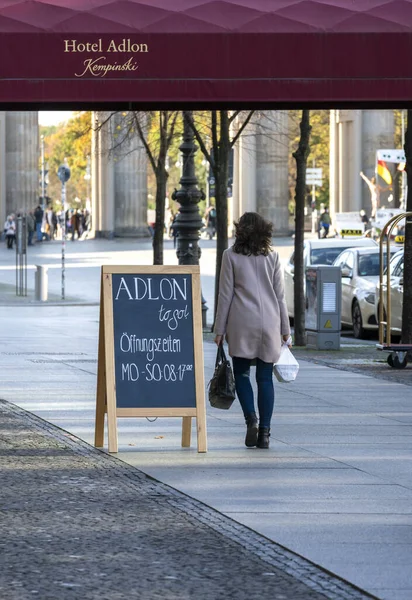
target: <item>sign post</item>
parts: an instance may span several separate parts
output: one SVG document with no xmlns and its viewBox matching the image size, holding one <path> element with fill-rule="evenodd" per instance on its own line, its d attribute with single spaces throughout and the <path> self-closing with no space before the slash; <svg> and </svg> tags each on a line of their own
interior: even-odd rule
<svg viewBox="0 0 412 600">
<path fill-rule="evenodd" d="M 16 234 L 16 296 L 27 296 L 27 222 L 25 216 L 19 216 L 17 219 Z"/>
<path fill-rule="evenodd" d="M 62 278 L 61 282 L 62 296 L 62 300 L 66 299 L 65 298 L 65 253 L 66 231 L 66 219 L 65 215 L 66 211 L 66 183 L 70 177 L 70 169 L 65 165 L 61 165 L 58 170 L 58 177 L 62 183 L 61 198 L 63 217 L 61 220 L 62 238 Z"/>
<path fill-rule="evenodd" d="M 102 447 L 104 443 L 104 421 L 107 413 L 108 443 L 109 452 L 118 452 L 117 417 L 182 417 L 182 447 L 189 447 L 191 440 L 191 418 L 196 417 L 198 452 L 207 452 L 202 327 L 200 277 L 199 266 L 102 266 L 95 434 L 95 446 Z"/>
</svg>

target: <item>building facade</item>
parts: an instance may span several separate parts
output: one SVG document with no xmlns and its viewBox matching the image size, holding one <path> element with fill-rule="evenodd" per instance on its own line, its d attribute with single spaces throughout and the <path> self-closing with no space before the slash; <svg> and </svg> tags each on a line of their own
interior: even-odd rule
<svg viewBox="0 0 412 600">
<path fill-rule="evenodd" d="M 370 179 L 375 176 L 376 160 L 376 150 L 385 148 L 390 149 L 394 147 L 395 122 L 393 110 L 330 110 L 330 208 L 332 213 L 365 210 L 369 217 L 371 213 L 371 195 L 367 185 L 360 176 L 361 171 Z M 390 194 L 386 192 L 381 195 L 381 203 L 386 203 Z"/>
</svg>

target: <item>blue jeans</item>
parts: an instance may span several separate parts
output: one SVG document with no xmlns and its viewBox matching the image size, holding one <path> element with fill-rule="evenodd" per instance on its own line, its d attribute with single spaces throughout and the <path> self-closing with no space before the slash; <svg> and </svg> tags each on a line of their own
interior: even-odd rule
<svg viewBox="0 0 412 600">
<path fill-rule="evenodd" d="M 256 379 L 258 391 L 258 396 L 257 400 L 259 416 L 259 423 L 260 427 L 270 427 L 270 424 L 274 406 L 273 363 L 267 363 L 257 358 L 256 361 Z M 252 386 L 250 380 L 250 372 L 251 360 L 237 357 L 233 357 L 233 368 L 237 395 L 239 399 L 245 418 L 252 413 L 256 413 Z"/>
<path fill-rule="evenodd" d="M 37 237 L 37 241 L 42 241 L 42 230 L 41 232 L 42 223 L 36 223 L 36 229 Z"/>
</svg>

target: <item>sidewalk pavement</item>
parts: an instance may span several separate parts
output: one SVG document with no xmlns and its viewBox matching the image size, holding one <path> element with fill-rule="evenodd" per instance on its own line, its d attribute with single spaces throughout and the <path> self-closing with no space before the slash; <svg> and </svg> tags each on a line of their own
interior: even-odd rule
<svg viewBox="0 0 412 600">
<path fill-rule="evenodd" d="M 290 385 L 278 384 L 270 450 L 246 449 L 244 445 L 244 422 L 237 402 L 229 412 L 208 408 L 208 454 L 198 454 L 195 447 L 184 449 L 180 448 L 181 419 L 119 419 L 119 458 L 147 474 L 201 502 L 361 588 L 384 600 L 410 600 L 412 596 L 412 413 L 410 387 L 405 385 L 302 360 L 298 380 Z M 93 443 L 97 354 L 98 307 L 62 307 L 40 306 L 35 308 L 19 307 L 0 307 L 0 322 L 8 325 L 2 329 L 2 345 L 0 351 L 0 383 L 1 397 L 22 407 L 88 442 Z M 206 381 L 212 376 L 216 347 L 207 341 L 204 345 Z"/>
<path fill-rule="evenodd" d="M 67 241 L 65 255 L 65 304 L 81 303 L 90 304 L 99 302 L 101 265 L 153 265 L 153 252 L 151 241 L 147 239 L 117 239 L 112 240 L 102 239 L 94 239 L 82 241 Z M 27 263 L 27 278 L 28 296 L 24 298 L 16 297 L 15 292 L 16 273 L 15 268 L 16 259 L 14 251 L 7 250 L 4 244 L 0 244 L 0 305 L 12 305 L 17 304 L 34 305 L 34 276 L 37 265 L 47 266 L 48 270 L 48 283 L 49 299 L 51 303 L 61 303 L 62 276 L 61 241 L 56 241 L 44 242 L 28 248 Z M 201 275 L 203 294 L 210 308 L 209 315 L 210 321 L 214 301 L 215 241 L 202 240 Z M 164 263 L 170 265 L 177 265 L 178 261 L 172 240 L 164 239 Z M 286 238 L 283 243 L 291 243 Z"/>
<path fill-rule="evenodd" d="M 0 401 L 0 451 L 2 455 L 1 507 L 4 518 L 0 523 L 0 548 L 2 552 L 2 568 L 0 572 L 0 596 L 12 600 L 38 597 L 44 600 L 142 599 L 247 600 L 258 598 L 264 600 L 367 600 L 368 596 L 308 562 L 179 492 L 146 476 L 140 471 L 87 445 L 73 436 L 10 404 Z"/>
</svg>

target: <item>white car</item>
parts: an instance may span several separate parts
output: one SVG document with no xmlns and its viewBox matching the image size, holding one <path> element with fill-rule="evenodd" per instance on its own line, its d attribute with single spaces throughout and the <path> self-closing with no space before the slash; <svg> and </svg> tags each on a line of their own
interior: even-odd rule
<svg viewBox="0 0 412 600">
<path fill-rule="evenodd" d="M 334 262 L 334 266 L 339 266 L 342 271 L 342 297 L 341 320 L 342 325 L 353 326 L 354 337 L 359 339 L 367 337 L 367 332 L 371 330 L 377 330 L 378 326 L 375 311 L 375 291 L 379 281 L 380 265 L 380 255 L 378 247 L 349 248 L 342 252 Z M 399 248 L 390 248 L 390 252 L 393 256 Z M 383 258 L 386 264 L 386 251 Z"/>
<path fill-rule="evenodd" d="M 402 249 L 393 256 L 390 262 L 390 268 L 391 308 L 391 331 L 396 335 L 400 335 L 402 330 L 402 318 L 403 296 L 404 274 L 404 251 Z M 379 322 L 379 282 L 377 283 L 375 295 L 375 315 L 378 322 Z M 384 320 L 386 320 L 386 292 L 387 288 L 386 281 L 386 272 L 383 280 L 384 316 Z"/>
<path fill-rule="evenodd" d="M 304 269 L 311 265 L 332 265 L 341 252 L 346 249 L 352 247 L 377 247 L 377 243 L 373 240 L 369 238 L 346 238 L 344 239 L 333 238 L 329 239 L 306 240 L 304 243 Z M 293 252 L 284 268 L 284 273 L 285 295 L 289 317 L 294 318 L 294 252 Z"/>
</svg>

